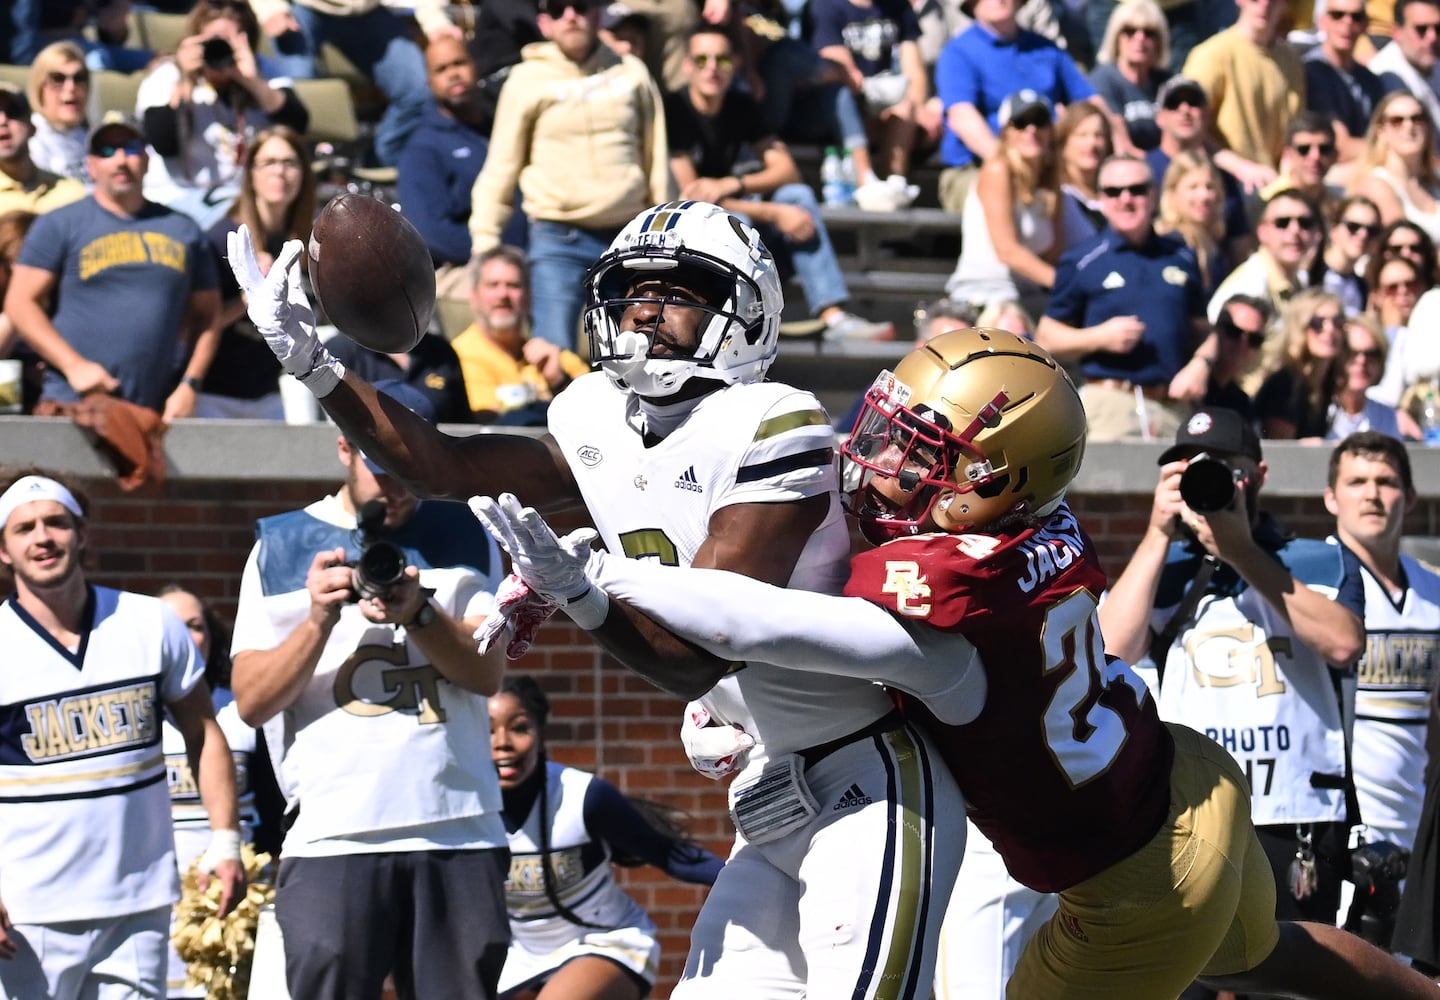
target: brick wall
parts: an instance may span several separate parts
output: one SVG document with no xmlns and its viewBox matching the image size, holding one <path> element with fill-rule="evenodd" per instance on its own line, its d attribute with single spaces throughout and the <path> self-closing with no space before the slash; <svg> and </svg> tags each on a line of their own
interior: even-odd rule
<svg viewBox="0 0 1440 1000">
<path fill-rule="evenodd" d="M 515 669 L 535 674 L 550 694 L 553 708 L 549 745 L 554 759 L 599 772 L 628 794 L 660 801 L 689 812 L 695 837 L 723 856 L 730 840 L 723 787 L 698 776 L 689 767 L 675 737 L 681 704 L 604 658 L 572 626 L 551 624 L 542 641 Z M 286 482 L 170 480 L 159 497 L 141 498 L 120 494 L 110 482 L 88 482 L 93 507 L 92 578 L 109 585 L 151 593 L 170 580 L 184 580 L 231 617 L 255 518 L 298 507 L 334 489 L 335 481 L 325 479 L 312 482 Z M 703 895 L 698 888 L 672 882 L 651 868 L 622 871 L 621 881 L 648 911 L 662 932 L 662 977 L 654 996 L 664 999 L 683 966 L 688 929 Z M 1077 496 L 1073 501 L 1112 575 L 1121 569 L 1149 515 L 1149 493 Z M 1321 537 L 1332 524 L 1319 499 L 1285 498 L 1268 506 L 1300 534 Z M 1440 522 L 1440 500 L 1425 499 L 1408 521 L 1416 532 L 1433 533 Z"/>
</svg>

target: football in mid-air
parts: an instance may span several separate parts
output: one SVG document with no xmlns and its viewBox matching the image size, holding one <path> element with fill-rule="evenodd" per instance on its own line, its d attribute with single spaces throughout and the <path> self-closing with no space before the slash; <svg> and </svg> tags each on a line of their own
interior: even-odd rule
<svg viewBox="0 0 1440 1000">
<path fill-rule="evenodd" d="M 308 246 L 309 271 L 318 303 L 337 329 L 365 348 L 382 353 L 406 353 L 416 345 L 430 325 L 436 297 L 435 274 L 429 250 L 415 226 L 382 201 L 347 192 L 330 201 L 315 220 Z"/>
</svg>

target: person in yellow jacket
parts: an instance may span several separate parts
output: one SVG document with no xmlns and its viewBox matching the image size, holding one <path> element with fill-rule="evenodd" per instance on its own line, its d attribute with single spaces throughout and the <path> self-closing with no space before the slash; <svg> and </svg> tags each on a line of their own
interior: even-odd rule
<svg viewBox="0 0 1440 1000">
<path fill-rule="evenodd" d="M 667 134 L 659 91 L 642 60 L 617 53 L 600 42 L 597 33 L 603 5 L 589 0 L 544 0 L 537 23 L 546 41 L 525 46 L 500 95 L 487 159 L 473 186 L 470 225 L 473 257 L 499 244 L 502 229 L 513 212 L 517 182 L 528 218 L 528 251 L 533 285 L 535 335 L 568 350 L 574 348 L 587 268 L 603 254 L 623 226 L 645 209 L 673 198 Z"/>
<path fill-rule="evenodd" d="M 469 299 L 476 320 L 451 342 L 460 361 L 470 406 L 479 421 L 544 426 L 547 407 L 557 391 L 590 368 L 580 356 L 541 339 L 529 337 L 530 288 L 528 267 L 522 250 L 502 244 L 485 252 L 470 263 L 471 287 Z"/>
</svg>

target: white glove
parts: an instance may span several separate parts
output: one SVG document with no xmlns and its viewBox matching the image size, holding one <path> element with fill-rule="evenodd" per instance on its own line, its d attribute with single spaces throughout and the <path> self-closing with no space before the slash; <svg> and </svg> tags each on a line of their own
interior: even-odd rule
<svg viewBox="0 0 1440 1000">
<path fill-rule="evenodd" d="M 510 555 L 515 573 L 533 589 L 562 608 L 580 597 L 592 586 L 585 573 L 589 551 L 598 534 L 591 528 L 579 529 L 560 539 L 534 508 L 523 507 L 513 494 L 502 493 L 497 500 L 489 497 L 472 497 L 469 502 L 472 511 L 505 551 Z"/>
<path fill-rule="evenodd" d="M 511 660 L 519 659 L 529 650 L 539 629 L 558 608 L 555 604 L 548 602 L 515 574 L 509 574 L 497 590 L 494 608 L 474 633 L 480 655 L 487 653 L 500 634 L 508 633 L 510 637 L 506 647 L 506 657 Z"/>
<path fill-rule="evenodd" d="M 298 259 L 304 248 L 299 240 L 286 241 L 267 274 L 262 274 L 248 225 L 243 224 L 227 236 L 227 256 L 236 280 L 247 299 L 249 317 L 287 373 L 295 377 L 318 397 L 325 397 L 343 378 L 344 368 L 323 345 L 316 334 L 313 311 L 302 286 Z"/>
<path fill-rule="evenodd" d="M 682 743 L 693 768 L 706 777 L 717 780 L 744 769 L 755 741 L 741 726 L 713 723 L 708 712 L 698 701 L 686 704 L 680 735 Z"/>
</svg>

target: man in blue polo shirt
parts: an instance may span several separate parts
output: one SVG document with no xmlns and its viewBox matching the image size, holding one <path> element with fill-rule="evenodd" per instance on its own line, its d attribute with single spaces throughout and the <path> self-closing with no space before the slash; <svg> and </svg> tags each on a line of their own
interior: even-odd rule
<svg viewBox="0 0 1440 1000">
<path fill-rule="evenodd" d="M 1063 361 L 1077 361 L 1086 381 L 1081 390 L 1092 440 L 1113 440 L 1128 437 L 1162 440 L 1172 437 L 1206 389 L 1216 349 L 1204 316 L 1204 291 L 1195 255 L 1178 236 L 1156 234 L 1152 225 L 1158 198 L 1153 174 L 1144 159 L 1114 155 L 1103 164 L 1098 176 L 1107 228 L 1060 257 L 1051 301 L 1037 328 L 1035 341 Z"/>
<path fill-rule="evenodd" d="M 1046 37 L 1020 28 L 1015 17 L 1022 0 L 963 0 L 962 11 L 975 19 L 973 24 L 946 43 L 935 66 L 936 89 L 945 114 L 941 146 L 942 159 L 947 168 L 940 178 L 940 205 L 953 213 L 962 211 L 964 198 L 981 162 L 996 150 L 1000 128 L 996 117 L 1002 101 L 1010 94 L 1027 87 L 1045 96 L 1057 107 L 1089 99 L 1110 117 L 1114 117 L 1071 57 Z M 1112 131 L 1122 143 L 1128 143 L 1123 123 L 1112 121 Z"/>
</svg>

